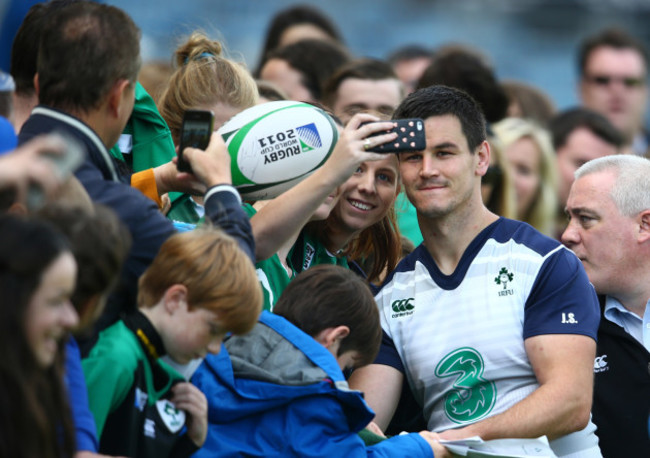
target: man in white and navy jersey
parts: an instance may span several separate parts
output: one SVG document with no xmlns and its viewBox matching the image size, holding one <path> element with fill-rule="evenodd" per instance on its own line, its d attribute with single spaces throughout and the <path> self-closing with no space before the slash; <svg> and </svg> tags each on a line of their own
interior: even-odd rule
<svg viewBox="0 0 650 458">
<path fill-rule="evenodd" d="M 375 422 L 384 429 L 394 413 L 405 380 L 428 421 L 428 427 L 444 439 L 458 439 L 479 436 L 485 440 L 501 438 L 533 438 L 546 435 L 558 457 L 601 457 L 590 414 L 593 385 L 593 370 L 599 314 L 596 295 L 578 258 L 569 250 L 524 223 L 508 220 L 491 213 L 482 203 L 480 185 L 489 163 L 490 148 L 486 140 L 484 117 L 474 100 L 462 91 L 436 85 L 416 92 L 405 99 L 393 115 L 394 119 L 423 117 L 427 139 L 426 150 L 400 154 L 400 173 L 407 197 L 416 208 L 424 242 L 388 276 L 377 296 L 385 337 L 376 363 L 354 372 L 349 385 L 365 392 L 368 403 L 377 414 Z"/>
<path fill-rule="evenodd" d="M 600 298 L 602 315 L 598 335 L 597 355 L 594 363 L 595 385 L 592 411 L 602 452 L 605 457 L 650 457 L 649 419 L 650 415 L 650 160 L 629 155 L 615 155 L 595 159 L 586 163 L 576 171 L 566 206 L 570 221 L 561 239 L 580 259 Z"/>
</svg>

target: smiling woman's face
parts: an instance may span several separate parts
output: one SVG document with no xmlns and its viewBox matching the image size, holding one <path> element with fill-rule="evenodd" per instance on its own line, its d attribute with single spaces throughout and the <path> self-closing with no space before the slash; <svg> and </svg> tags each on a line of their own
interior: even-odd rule
<svg viewBox="0 0 650 458">
<path fill-rule="evenodd" d="M 71 253 L 65 252 L 56 258 L 43 273 L 40 284 L 31 299 L 26 312 L 25 323 L 25 329 L 29 345 L 39 366 L 46 368 L 52 365 L 62 340 L 67 334 L 78 322 L 78 316 L 69 299 L 74 291 L 77 269 L 77 265 Z"/>
<path fill-rule="evenodd" d="M 380 221 L 386 214 L 396 198 L 398 187 L 398 163 L 395 155 L 390 154 L 383 160 L 362 163 L 357 170 L 341 187 L 340 197 L 338 203 L 333 211 L 333 216 L 344 231 L 349 233 L 350 237 Z"/>
</svg>

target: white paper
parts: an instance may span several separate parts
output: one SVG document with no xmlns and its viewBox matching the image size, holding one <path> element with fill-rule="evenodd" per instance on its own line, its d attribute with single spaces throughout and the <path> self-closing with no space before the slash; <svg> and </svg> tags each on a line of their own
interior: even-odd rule
<svg viewBox="0 0 650 458">
<path fill-rule="evenodd" d="M 451 441 L 441 440 L 440 443 L 445 446 L 448 450 L 457 455 L 472 458 L 490 457 L 495 458 L 527 458 L 540 457 L 557 458 L 550 447 L 546 435 L 536 439 L 499 439 L 487 441 L 483 441 L 479 436 Z"/>
</svg>

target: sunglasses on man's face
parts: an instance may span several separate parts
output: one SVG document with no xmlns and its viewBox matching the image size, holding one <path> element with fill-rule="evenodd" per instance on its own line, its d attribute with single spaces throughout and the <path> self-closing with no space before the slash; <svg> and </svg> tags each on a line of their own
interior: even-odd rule
<svg viewBox="0 0 650 458">
<path fill-rule="evenodd" d="M 619 77 L 603 75 L 586 75 L 585 80 L 592 83 L 596 85 L 605 87 L 610 86 L 613 82 L 623 84 L 627 88 L 636 88 L 645 85 L 645 78 L 629 77 Z"/>
</svg>

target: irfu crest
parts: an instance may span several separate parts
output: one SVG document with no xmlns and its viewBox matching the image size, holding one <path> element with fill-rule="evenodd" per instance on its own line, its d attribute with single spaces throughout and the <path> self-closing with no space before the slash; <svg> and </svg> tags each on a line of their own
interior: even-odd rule
<svg viewBox="0 0 650 458">
<path fill-rule="evenodd" d="M 508 271 L 506 267 L 502 267 L 498 275 L 494 280 L 497 285 L 503 285 L 503 289 L 504 291 L 507 287 L 507 283 L 512 281 L 514 277 L 514 275 Z"/>
<path fill-rule="evenodd" d="M 186 420 L 185 412 L 176 408 L 168 399 L 163 399 L 156 402 L 156 405 L 158 413 L 163 422 L 172 433 L 178 432 L 185 424 L 185 418 Z"/>
</svg>

